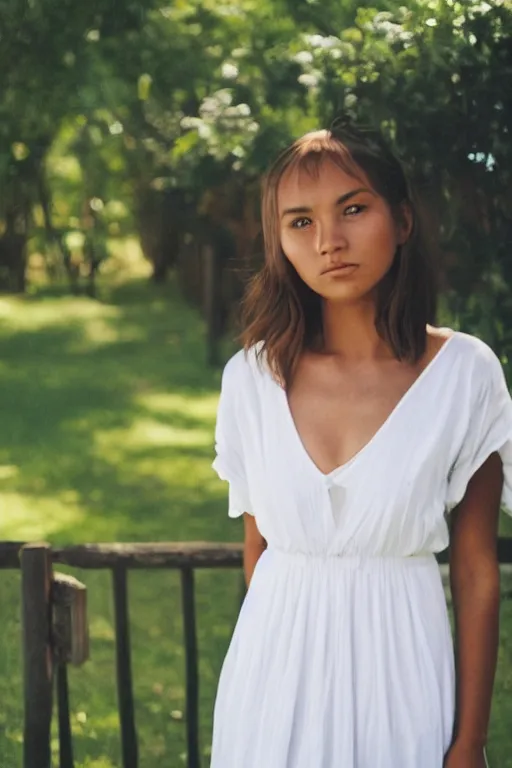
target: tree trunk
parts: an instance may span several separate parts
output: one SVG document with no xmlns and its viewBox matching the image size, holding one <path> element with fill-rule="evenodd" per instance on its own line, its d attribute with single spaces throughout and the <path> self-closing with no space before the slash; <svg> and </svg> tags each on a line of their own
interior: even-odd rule
<svg viewBox="0 0 512 768">
<path fill-rule="evenodd" d="M 19 177 L 13 184 L 12 190 L 6 205 L 4 217 L 4 232 L 0 240 L 0 291 L 12 293 L 23 293 L 26 288 L 27 244 L 31 207 L 30 191 L 33 187 L 33 177 L 28 169 L 23 177 L 23 184 Z"/>
<path fill-rule="evenodd" d="M 144 254 L 153 267 L 151 280 L 159 285 L 165 282 L 171 269 L 175 266 L 182 236 L 186 224 L 189 205 L 187 201 L 185 191 L 181 189 L 174 189 L 159 191 L 147 186 L 140 185 L 136 192 L 135 207 L 137 217 L 140 242 Z"/>
<path fill-rule="evenodd" d="M 26 285 L 27 245 L 27 237 L 25 233 L 18 233 L 8 226 L 7 230 L 0 240 L 0 291 L 11 293 L 25 293 Z"/>
<path fill-rule="evenodd" d="M 37 181 L 37 185 L 39 201 L 43 212 L 44 225 L 47 238 L 47 244 L 56 251 L 59 260 L 65 269 L 69 282 L 72 293 L 78 293 L 77 276 L 78 278 L 76 267 L 73 263 L 69 250 L 64 240 L 62 230 L 56 230 L 53 223 L 52 210 L 53 206 L 52 199 L 52 194 L 47 182 L 44 166 L 40 165 Z M 55 275 L 56 269 L 56 264 L 46 260 L 46 266 L 49 276 Z"/>
</svg>

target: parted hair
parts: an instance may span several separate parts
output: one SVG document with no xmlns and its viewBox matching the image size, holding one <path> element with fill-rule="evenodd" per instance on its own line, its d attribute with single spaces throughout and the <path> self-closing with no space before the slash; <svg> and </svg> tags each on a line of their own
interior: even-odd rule
<svg viewBox="0 0 512 768">
<path fill-rule="evenodd" d="M 261 193 L 261 214 L 264 251 L 264 266 L 249 280 L 241 305 L 242 332 L 240 338 L 246 350 L 256 344 L 258 357 L 263 355 L 274 377 L 286 387 L 290 385 L 302 352 L 322 342 L 322 297 L 307 286 L 285 255 L 281 247 L 277 195 L 280 182 L 284 174 L 297 169 L 316 175 L 323 160 L 329 159 L 350 175 L 361 181 L 363 173 L 375 192 L 385 199 L 395 220 L 399 222 L 406 205 L 412 214 L 412 230 L 406 243 L 398 247 L 391 268 L 379 284 L 377 292 L 376 330 L 389 343 L 397 359 L 415 362 L 425 353 L 427 339 L 426 325 L 435 321 L 437 298 L 437 285 L 432 236 L 427 236 L 420 209 L 401 163 L 378 132 L 349 125 L 334 125 L 330 129 L 312 132 L 302 136 L 280 154 L 262 180 Z"/>
</svg>

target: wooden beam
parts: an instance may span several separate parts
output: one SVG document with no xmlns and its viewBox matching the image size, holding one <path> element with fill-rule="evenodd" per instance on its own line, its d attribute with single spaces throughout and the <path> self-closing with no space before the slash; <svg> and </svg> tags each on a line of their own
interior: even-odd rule
<svg viewBox="0 0 512 768">
<path fill-rule="evenodd" d="M 97 569 L 121 566 L 128 569 L 149 568 L 179 568 L 189 566 L 196 568 L 237 568 L 243 565 L 243 543 L 181 542 L 159 542 L 157 543 L 109 543 L 87 544 L 53 549 L 53 562 L 76 567 Z"/>
<path fill-rule="evenodd" d="M 24 735 L 23 762 L 24 768 L 51 768 L 51 726 L 53 699 L 52 693 L 53 683 L 53 666 L 51 646 L 51 612 L 50 608 L 52 572 L 51 549 L 47 543 L 26 544 L 21 551 L 21 600 L 23 649 L 24 703 Z"/>
<path fill-rule="evenodd" d="M 112 568 L 118 565 L 131 569 L 160 568 L 178 568 L 191 566 L 195 568 L 240 568 L 243 564 L 243 543 L 205 542 L 188 542 L 110 543 L 87 544 L 55 548 L 52 552 L 53 562 L 86 569 Z M 19 552 L 24 543 L 3 541 L 0 545 L 0 568 L 19 568 Z M 501 564 L 512 564 L 512 537 L 503 537 L 498 540 L 498 557 Z M 448 549 L 438 555 L 440 564 L 448 561 Z"/>
</svg>

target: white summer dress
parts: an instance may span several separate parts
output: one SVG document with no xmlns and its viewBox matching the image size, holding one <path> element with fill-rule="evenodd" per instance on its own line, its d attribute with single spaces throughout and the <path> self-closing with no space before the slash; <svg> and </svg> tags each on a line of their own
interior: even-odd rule
<svg viewBox="0 0 512 768">
<path fill-rule="evenodd" d="M 251 513 L 268 545 L 256 564 L 221 671 L 214 711 L 211 768 L 441 768 L 452 737 L 455 702 L 455 681 L 453 643 L 440 572 L 434 554 L 447 548 L 449 537 L 446 514 L 462 499 L 469 479 L 491 453 L 499 450 L 504 464 L 505 478 L 503 504 L 512 508 L 512 404 L 499 360 L 489 347 L 474 337 L 456 331 L 419 376 L 369 443 L 344 465 L 327 475 L 320 471 L 306 452 L 295 426 L 284 390 L 272 377 L 268 368 L 257 364 L 256 348 L 235 354 L 225 366 L 217 415 L 215 471 L 229 483 L 229 517 Z"/>
</svg>

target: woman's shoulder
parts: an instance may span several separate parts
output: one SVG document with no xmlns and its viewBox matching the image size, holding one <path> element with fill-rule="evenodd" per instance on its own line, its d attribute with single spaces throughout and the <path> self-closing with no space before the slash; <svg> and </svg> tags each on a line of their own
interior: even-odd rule
<svg viewBox="0 0 512 768">
<path fill-rule="evenodd" d="M 459 359 L 461 372 L 471 378 L 475 383 L 485 386 L 500 383 L 504 378 L 504 373 L 501 361 L 491 346 L 477 336 L 457 330 L 445 329 L 439 329 L 445 331 L 451 331 L 447 336 L 447 343 L 452 344 Z"/>
<path fill-rule="evenodd" d="M 223 380 L 231 382 L 237 381 L 239 382 L 253 377 L 261 368 L 264 363 L 262 352 L 263 342 L 259 342 L 247 348 L 240 349 L 229 358 L 224 367 L 223 374 Z"/>
<path fill-rule="evenodd" d="M 457 339 L 459 347 L 464 353 L 476 361 L 486 364 L 501 364 L 498 357 L 490 345 L 477 336 L 457 330 L 450 333 Z"/>
</svg>

